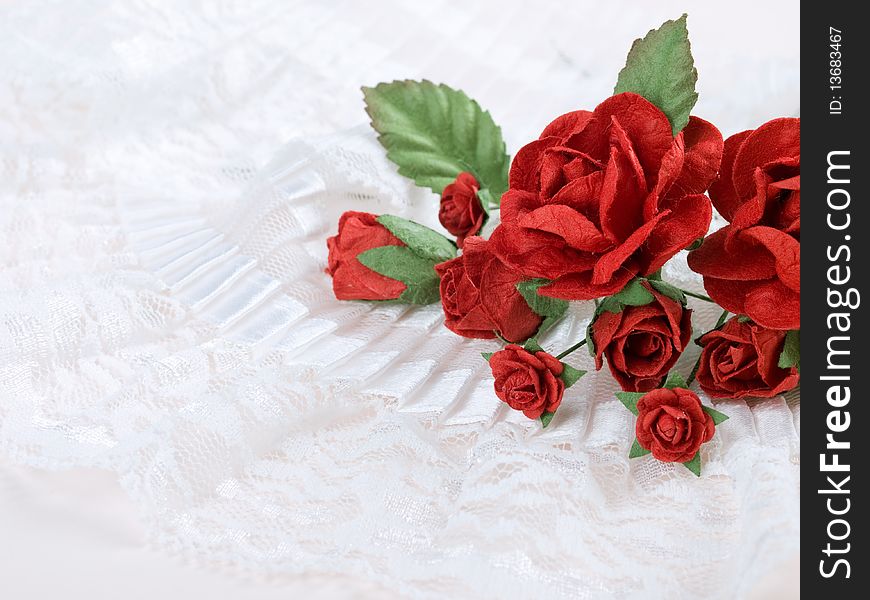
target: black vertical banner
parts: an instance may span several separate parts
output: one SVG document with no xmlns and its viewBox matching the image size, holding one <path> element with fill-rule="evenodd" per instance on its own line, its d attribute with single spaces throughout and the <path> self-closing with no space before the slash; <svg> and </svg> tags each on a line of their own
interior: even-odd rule
<svg viewBox="0 0 870 600">
<path fill-rule="evenodd" d="M 859 13 L 865 13 L 863 3 L 827 2 L 803 2 L 801 8 L 801 192 L 802 225 L 801 410 L 802 468 L 801 583 L 808 598 L 866 598 L 870 589 L 870 566 L 867 562 L 869 539 L 865 515 L 869 509 L 867 471 L 863 462 L 870 439 L 870 425 L 864 417 L 868 412 L 865 390 L 870 389 L 870 358 L 864 350 L 870 342 L 867 332 L 868 278 L 870 223 L 866 207 L 870 167 L 867 149 L 869 132 L 866 115 L 870 109 L 866 80 L 870 58 L 870 27 Z"/>
</svg>

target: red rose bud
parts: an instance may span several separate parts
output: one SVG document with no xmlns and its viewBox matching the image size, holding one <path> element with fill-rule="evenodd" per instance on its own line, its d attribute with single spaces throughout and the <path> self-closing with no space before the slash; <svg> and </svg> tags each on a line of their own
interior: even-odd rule
<svg viewBox="0 0 870 600">
<path fill-rule="evenodd" d="M 491 356 L 489 362 L 495 381 L 494 387 L 497 397 L 506 403 L 514 410 L 522 411 L 525 416 L 531 419 L 537 419 L 546 412 L 553 413 L 561 403 L 566 385 L 560 377 L 564 369 L 563 363 L 545 351 L 530 352 L 517 345 L 511 344 Z"/>
<path fill-rule="evenodd" d="M 664 295 L 645 281 L 641 284 L 653 297 L 648 304 L 637 306 L 625 306 L 618 314 L 604 310 L 597 315 L 590 327 L 590 337 L 593 345 L 596 369 L 601 369 L 605 356 L 610 372 L 624 391 L 645 392 L 660 386 L 690 341 L 692 333 L 691 310 L 684 307 L 681 302 Z"/>
<path fill-rule="evenodd" d="M 502 263 L 489 249 L 489 241 L 474 236 L 466 239 L 462 255 L 435 267 L 440 279 L 440 295 L 447 328 L 461 336 L 471 338 L 494 339 L 497 333 L 510 342 L 521 342 L 533 336 L 541 325 L 543 318 L 534 312 L 516 288 L 522 277 Z"/>
<path fill-rule="evenodd" d="M 797 367 L 782 368 L 778 366 L 787 332 L 767 329 L 755 323 L 741 321 L 735 317 L 726 322 L 722 328 L 705 333 L 697 342 L 703 347 L 697 379 L 702 389 L 711 397 L 735 399 L 749 397 L 767 398 L 792 389 L 800 382 Z"/>
<path fill-rule="evenodd" d="M 480 230 L 486 217 L 486 213 L 477 194 L 480 186 L 472 174 L 464 172 L 458 175 L 455 181 L 444 188 L 441 198 L 439 212 L 439 220 L 446 230 L 457 237 L 457 244 L 462 248 L 465 238 L 477 234 Z"/>
<path fill-rule="evenodd" d="M 675 138 L 668 117 L 650 102 L 634 93 L 622 93 L 605 100 L 593 112 L 577 111 L 559 117 L 545 128 L 539 139 L 528 144 L 518 151 L 510 167 L 509 189 L 501 198 L 501 224 L 492 235 L 493 251 L 508 264 L 528 277 L 554 280 L 539 290 L 542 295 L 571 300 L 600 298 L 620 291 L 634 276 L 654 273 L 675 254 L 708 232 L 712 211 L 709 199 L 703 194 L 718 172 L 723 147 L 722 136 L 713 125 L 694 116 Z"/>
<path fill-rule="evenodd" d="M 455 256 L 457 248 L 450 240 L 434 231 L 411 221 L 390 215 L 377 216 L 369 213 L 347 211 L 339 219 L 338 235 L 328 238 L 327 244 L 329 251 L 327 272 L 333 277 L 333 288 L 336 298 L 343 300 L 398 300 L 409 303 L 426 304 L 437 301 L 439 278 L 434 269 L 436 264 Z"/>
<path fill-rule="evenodd" d="M 641 447 L 651 452 L 654 458 L 666 462 L 688 462 L 694 457 L 702 444 L 712 439 L 715 432 L 715 424 L 712 417 L 704 411 L 700 400 L 694 392 L 683 388 L 658 388 L 647 393 L 637 401 L 636 437 Z"/>
<path fill-rule="evenodd" d="M 724 218 L 737 229 L 760 225 L 776 228 L 800 240 L 800 118 L 779 118 L 768 122 L 758 128 L 733 135 L 725 142 L 722 163 L 718 179 L 711 186 L 709 192 L 713 204 Z"/>
<path fill-rule="evenodd" d="M 707 237 L 699 248 L 689 253 L 688 262 L 690 268 L 703 276 L 705 289 L 710 297 L 723 308 L 733 313 L 747 315 L 758 324 L 771 329 L 788 330 L 800 329 L 800 242 L 790 234 L 768 226 L 759 225 L 741 229 L 730 224 Z"/>
</svg>

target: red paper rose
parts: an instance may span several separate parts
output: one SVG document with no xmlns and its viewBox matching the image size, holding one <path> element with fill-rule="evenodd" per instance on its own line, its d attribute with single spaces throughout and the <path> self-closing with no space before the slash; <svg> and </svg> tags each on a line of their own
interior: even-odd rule
<svg viewBox="0 0 870 600">
<path fill-rule="evenodd" d="M 401 246 L 406 245 L 376 220 L 377 216 L 369 213 L 349 211 L 342 214 L 339 221 L 338 234 L 326 240 L 329 252 L 327 272 L 333 277 L 333 288 L 336 298 L 340 300 L 388 300 L 397 299 L 407 288 L 404 283 L 384 276 L 371 270 L 358 261 L 357 256 L 364 251 L 379 247 L 392 245 Z"/>
<path fill-rule="evenodd" d="M 709 199 L 703 193 L 718 172 L 723 143 L 720 132 L 708 122 L 692 117 L 686 128 L 674 138 L 670 122 L 663 112 L 637 94 L 623 93 L 605 100 L 593 112 L 578 111 L 562 115 L 545 128 L 540 138 L 520 149 L 510 168 L 509 189 L 501 199 L 501 224 L 492 235 L 493 251 L 507 263 L 527 276 L 555 280 L 539 290 L 544 295 L 572 300 L 599 298 L 620 291 L 633 276 L 653 273 L 679 251 L 707 232 L 712 212 Z"/>
<path fill-rule="evenodd" d="M 759 225 L 772 227 L 800 239 L 800 118 L 779 118 L 768 122 L 756 129 L 736 134 L 726 139 L 719 178 L 711 185 L 709 192 L 713 204 L 722 216 L 738 229 Z"/>
<path fill-rule="evenodd" d="M 779 358 L 782 353 L 786 332 L 767 329 L 755 323 L 741 322 L 736 318 L 732 318 L 720 329 L 711 331 L 702 336 L 697 342 L 703 347 L 697 379 L 702 389 L 713 398 L 771 397 L 795 387 L 800 382 L 797 367 L 783 368 L 778 367 Z"/>
<path fill-rule="evenodd" d="M 688 462 L 693 458 L 702 444 L 712 439 L 715 432 L 715 425 L 712 417 L 703 410 L 701 402 L 697 395 L 688 389 L 680 388 L 667 389 L 659 388 L 649 392 L 637 401 L 638 417 L 636 423 L 636 436 L 640 446 L 651 452 L 655 459 L 666 462 Z"/>
<path fill-rule="evenodd" d="M 792 235 L 771 227 L 760 225 L 737 230 L 731 224 L 709 235 L 700 247 L 688 254 L 689 267 L 703 276 L 706 291 L 715 302 L 732 313 L 747 315 L 758 324 L 768 328 L 785 330 L 800 329 L 800 243 Z"/>
<path fill-rule="evenodd" d="M 488 241 L 474 236 L 466 239 L 462 255 L 434 267 L 440 278 L 440 292 L 446 328 L 464 337 L 490 339 L 495 338 L 497 333 L 510 342 L 521 342 L 533 336 L 543 321 L 542 317 L 534 313 L 515 286 L 523 277 L 502 263 L 490 250 Z"/>
<path fill-rule="evenodd" d="M 691 310 L 683 307 L 681 303 L 661 294 L 645 282 L 644 286 L 656 299 L 649 304 L 641 306 L 626 306 L 620 313 L 602 312 L 591 325 L 591 338 L 594 345 L 596 369 L 601 369 L 605 356 L 612 375 L 624 391 L 645 392 L 660 386 L 690 341 L 692 332 L 691 319 Z"/>
<path fill-rule="evenodd" d="M 477 194 L 480 186 L 472 174 L 465 172 L 459 174 L 454 182 L 446 186 L 442 193 L 439 212 L 439 220 L 446 230 L 457 237 L 457 246 L 462 247 L 466 237 L 472 236 L 479 232 L 483 224 L 486 214 Z"/>
<path fill-rule="evenodd" d="M 706 238 L 701 246 L 689 255 L 689 266 L 704 277 L 704 286 L 711 298 L 724 308 L 735 313 L 747 315 L 764 327 L 775 329 L 800 329 L 800 150 L 799 119 L 784 118 L 771 121 L 755 130 L 736 134 L 726 141 L 722 170 L 719 179 L 710 188 L 713 203 L 730 224 Z"/>
<path fill-rule="evenodd" d="M 496 395 L 513 409 L 522 411 L 525 416 L 531 419 L 537 419 L 545 412 L 555 412 L 561 402 L 566 384 L 560 378 L 564 368 L 560 361 L 546 352 L 542 351 L 532 353 L 517 345 L 512 344 L 493 354 L 489 361 L 495 380 L 494 384 Z"/>
</svg>

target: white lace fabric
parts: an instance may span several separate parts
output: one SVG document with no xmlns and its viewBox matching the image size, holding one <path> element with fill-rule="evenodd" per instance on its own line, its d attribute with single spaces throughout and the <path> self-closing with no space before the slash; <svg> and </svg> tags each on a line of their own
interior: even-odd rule
<svg viewBox="0 0 870 600">
<path fill-rule="evenodd" d="M 268 2 L 136 3 L 23 4 L 4 8 L 0 32 L 7 41 L 0 78 L 0 364 L 0 451 L 22 463 L 51 468 L 85 465 L 113 469 L 140 508 L 156 544 L 196 560 L 266 574 L 339 571 L 371 578 L 411 597 L 524 598 L 546 595 L 570 598 L 741 597 L 766 570 L 788 557 L 798 543 L 799 396 L 717 404 L 730 418 L 702 450 L 703 477 L 647 457 L 628 461 L 634 418 L 614 397 L 615 385 L 606 370 L 596 374 L 584 350 L 568 360 L 591 372 L 571 389 L 546 431 L 499 402 L 480 352 L 495 349 L 495 343 L 464 340 L 444 329 L 439 306 L 421 308 L 336 301 L 325 273 L 326 238 L 345 209 L 395 213 L 437 227 L 435 197 L 400 178 L 366 127 L 358 85 L 405 77 L 426 77 L 465 89 L 494 113 L 512 150 L 536 135 L 549 119 L 571 108 L 590 108 L 607 95 L 631 39 L 684 9 L 676 3 L 647 11 L 605 4 Z M 730 133 L 797 110 L 797 63 L 780 46 L 765 54 L 722 39 L 714 42 L 714 17 L 699 18 L 697 37 L 690 21 L 702 84 L 698 113 Z M 547 349 L 562 350 L 582 336 L 592 307 L 576 302 L 569 316 L 542 340 Z M 697 290 L 700 284 L 679 255 L 665 270 L 665 278 Z M 710 327 L 718 315 L 714 307 L 694 301 L 696 332 Z M 676 368 L 688 373 L 698 349 L 692 349 Z"/>
</svg>

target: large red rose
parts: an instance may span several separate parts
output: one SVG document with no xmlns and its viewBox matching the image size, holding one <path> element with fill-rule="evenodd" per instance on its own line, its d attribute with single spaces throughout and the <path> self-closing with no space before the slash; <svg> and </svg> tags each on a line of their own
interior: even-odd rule
<svg viewBox="0 0 870 600">
<path fill-rule="evenodd" d="M 723 308 L 733 313 L 747 315 L 758 324 L 771 329 L 787 330 L 800 328 L 800 243 L 792 235 L 768 226 L 758 225 L 742 229 L 729 225 L 708 236 L 700 247 L 688 254 L 688 263 L 691 269 L 703 275 L 705 288 L 710 297 Z"/>
<path fill-rule="evenodd" d="M 638 94 L 624 93 L 605 100 L 593 112 L 578 111 L 562 115 L 545 128 L 540 138 L 523 147 L 512 161 L 508 190 L 501 199 L 501 224 L 492 235 L 493 251 L 505 262 L 530 277 L 553 279 L 552 283 L 539 289 L 543 295 L 573 300 L 598 298 L 618 292 L 633 276 L 653 273 L 674 255 L 707 232 L 712 212 L 709 199 L 702 194 L 718 172 L 723 143 L 720 132 L 710 123 L 694 117 L 675 138 L 666 115 Z"/>
<path fill-rule="evenodd" d="M 720 329 L 711 331 L 702 336 L 697 342 L 703 347 L 697 379 L 702 389 L 712 397 L 719 398 L 770 397 L 794 388 L 799 382 L 798 370 L 794 367 L 782 369 L 777 365 L 782 351 L 786 334 L 782 331 L 766 329 L 755 323 L 741 321 L 737 318 L 732 318 Z"/>
<path fill-rule="evenodd" d="M 369 213 L 349 211 L 342 214 L 339 221 L 338 234 L 326 240 L 329 252 L 327 272 L 333 277 L 333 288 L 336 298 L 340 300 L 388 300 L 397 299 L 406 289 L 405 284 L 375 272 L 360 263 L 356 256 L 369 249 L 391 245 L 402 246 L 406 245 L 376 220 L 377 216 Z"/>
<path fill-rule="evenodd" d="M 466 237 L 477 234 L 481 228 L 485 219 L 486 213 L 477 195 L 479 184 L 472 174 L 465 172 L 458 175 L 455 181 L 444 188 L 441 198 L 439 212 L 439 221 L 446 230 L 457 237 L 457 246 L 462 247 Z"/>
<path fill-rule="evenodd" d="M 620 313 L 602 312 L 591 325 L 591 338 L 594 345 L 596 369 L 601 369 L 604 357 L 606 357 L 610 371 L 623 390 L 637 392 L 645 392 L 660 386 L 690 341 L 692 333 L 691 310 L 683 307 L 681 303 L 661 294 L 648 284 L 643 284 L 656 298 L 652 303 L 641 306 L 626 306 Z"/>
<path fill-rule="evenodd" d="M 729 311 L 747 315 L 764 327 L 775 329 L 800 329 L 800 121 L 792 117 L 772 120 L 755 130 L 736 134 L 726 141 L 720 178 L 710 187 L 710 195 L 717 210 L 731 223 L 705 239 L 703 244 L 688 256 L 689 266 L 704 277 L 704 285 L 711 298 Z"/>
<path fill-rule="evenodd" d="M 800 118 L 779 118 L 768 122 L 756 129 L 735 134 L 726 140 L 719 177 L 711 186 L 709 192 L 713 204 L 722 216 L 738 229 L 759 225 L 772 227 L 800 239 Z"/>
<path fill-rule="evenodd" d="M 693 458 L 702 444 L 712 439 L 715 432 L 715 425 L 712 417 L 704 411 L 700 400 L 694 392 L 683 388 L 659 388 L 649 392 L 637 401 L 638 417 L 636 423 L 636 437 L 641 447 L 651 451 L 654 458 L 666 462 L 688 462 Z"/>
<path fill-rule="evenodd" d="M 511 344 L 492 355 L 489 361 L 495 380 L 494 384 L 496 395 L 513 409 L 522 411 L 525 416 L 531 419 L 537 419 L 545 412 L 555 412 L 561 402 L 566 387 L 560 376 L 564 368 L 560 361 L 546 352 L 541 351 L 532 353 L 517 345 Z"/>
<path fill-rule="evenodd" d="M 447 328 L 463 337 L 493 339 L 498 334 L 510 342 L 521 342 L 533 336 L 543 321 L 542 317 L 533 312 L 515 286 L 523 277 L 502 263 L 489 249 L 489 241 L 474 236 L 466 239 L 462 255 L 434 267 L 440 278 L 440 294 Z"/>
</svg>

